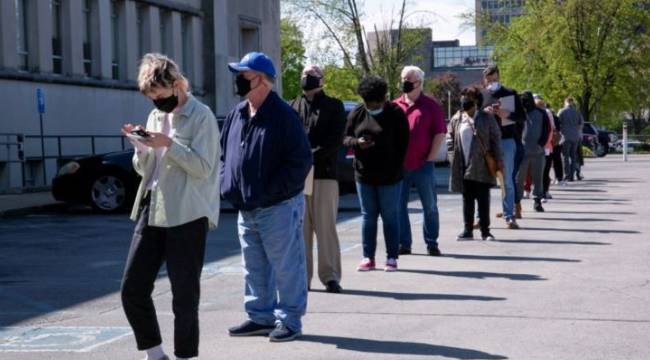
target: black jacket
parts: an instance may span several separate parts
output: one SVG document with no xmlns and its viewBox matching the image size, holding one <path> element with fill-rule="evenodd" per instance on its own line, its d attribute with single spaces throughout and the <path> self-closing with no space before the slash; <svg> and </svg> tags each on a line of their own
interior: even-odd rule
<svg viewBox="0 0 650 360">
<path fill-rule="evenodd" d="M 390 102 L 386 102 L 382 113 L 376 116 L 371 116 L 362 103 L 354 109 L 348 115 L 343 144 L 346 146 L 353 147 L 355 156 L 354 164 L 356 180 L 362 183 L 377 186 L 395 184 L 403 178 L 403 164 L 409 142 L 409 125 L 406 116 L 399 106 Z M 373 141 L 374 145 L 366 149 L 360 148 L 358 140 L 361 136 Z"/>
<path fill-rule="evenodd" d="M 503 127 L 501 118 L 495 116 L 500 126 L 502 134 L 502 139 L 514 138 L 515 140 L 520 142 L 526 116 L 525 110 L 523 106 L 519 95 L 515 90 L 502 86 L 497 92 L 492 93 L 485 89 L 482 91 L 483 99 L 482 109 L 493 104 L 494 101 L 503 97 L 514 95 L 515 99 L 515 111 L 509 115 L 509 119 L 515 122 L 515 124 Z"/>
<path fill-rule="evenodd" d="M 314 161 L 314 179 L 337 179 L 337 154 L 342 144 L 343 133 L 345 125 L 345 112 L 343 104 L 340 100 L 327 96 L 323 91 L 319 91 L 314 97 L 311 103 L 303 96 L 297 98 L 291 101 L 290 105 L 297 111 L 303 123 L 309 139 L 313 153 Z"/>
</svg>

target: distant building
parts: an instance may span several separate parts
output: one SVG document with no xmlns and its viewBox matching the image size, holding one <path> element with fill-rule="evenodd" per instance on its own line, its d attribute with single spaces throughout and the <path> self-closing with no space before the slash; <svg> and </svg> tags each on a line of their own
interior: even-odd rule
<svg viewBox="0 0 650 360">
<path fill-rule="evenodd" d="M 414 49 L 410 52 L 411 56 L 405 61 L 405 64 L 415 65 L 423 69 L 430 69 L 432 66 L 432 51 L 433 47 L 432 36 L 432 32 L 431 28 L 411 28 L 402 30 L 402 37 L 407 36 L 411 39 L 417 39 L 413 45 Z M 370 53 L 374 55 L 377 51 L 378 46 L 384 46 L 396 43 L 399 35 L 398 30 L 371 32 L 367 34 L 367 41 Z"/>
<path fill-rule="evenodd" d="M 477 17 L 487 16 L 487 17 L 491 23 L 497 22 L 505 25 L 509 25 L 515 17 L 522 15 L 524 8 L 525 0 L 475 0 L 475 9 Z M 485 38 L 487 34 L 487 29 L 478 22 L 476 28 L 476 44 L 481 45 L 485 45 Z"/>
<path fill-rule="evenodd" d="M 232 76 L 227 68 L 227 62 L 239 60 L 248 51 L 260 50 L 269 54 L 279 67 L 280 61 L 280 0 L 0 0 L 0 96 L 3 106 L 0 135 L 0 192 L 21 187 L 42 185 L 42 168 L 39 132 L 39 123 L 35 95 L 38 88 L 45 94 L 45 135 L 97 135 L 114 137 L 92 138 L 48 137 L 45 142 L 46 168 L 48 182 L 65 159 L 75 155 L 106 152 L 121 149 L 120 128 L 124 122 L 144 123 L 153 104 L 137 92 L 136 82 L 139 58 L 146 52 L 162 52 L 177 61 L 190 83 L 193 94 L 210 106 L 217 116 L 224 116 L 240 98 L 234 93 Z M 18 134 L 27 134 L 24 144 L 24 164 L 19 162 Z"/>
<path fill-rule="evenodd" d="M 483 47 L 475 46 L 460 46 L 458 40 L 453 41 L 444 41 L 434 42 L 433 54 L 433 76 L 441 75 L 446 72 L 451 72 L 457 75 L 462 87 L 481 81 L 482 74 L 482 70 L 489 65 L 493 65 L 494 61 L 492 57 L 494 48 L 490 46 Z"/>
</svg>

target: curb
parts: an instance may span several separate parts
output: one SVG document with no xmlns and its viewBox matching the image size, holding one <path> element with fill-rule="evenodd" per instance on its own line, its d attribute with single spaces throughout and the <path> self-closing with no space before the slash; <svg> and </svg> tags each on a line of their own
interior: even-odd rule
<svg viewBox="0 0 650 360">
<path fill-rule="evenodd" d="M 11 209 L 0 211 L 0 219 L 16 217 L 23 216 L 31 214 L 40 213 L 48 211 L 55 210 L 65 205 L 65 203 L 61 202 L 56 202 L 58 203 L 53 203 L 22 208 L 15 209 Z"/>
</svg>

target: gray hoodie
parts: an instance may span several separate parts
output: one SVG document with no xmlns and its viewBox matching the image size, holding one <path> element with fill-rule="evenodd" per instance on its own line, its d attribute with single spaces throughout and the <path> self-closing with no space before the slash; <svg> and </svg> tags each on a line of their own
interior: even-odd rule
<svg viewBox="0 0 650 360">
<path fill-rule="evenodd" d="M 572 106 L 566 106 L 558 113 L 560 128 L 560 133 L 562 134 L 562 138 L 561 143 L 564 143 L 565 141 L 578 142 L 580 141 L 584 121 L 582 115 Z"/>
</svg>

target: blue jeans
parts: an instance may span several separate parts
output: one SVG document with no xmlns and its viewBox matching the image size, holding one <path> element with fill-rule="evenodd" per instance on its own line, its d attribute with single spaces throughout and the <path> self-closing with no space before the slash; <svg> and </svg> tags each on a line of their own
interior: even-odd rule
<svg viewBox="0 0 650 360">
<path fill-rule="evenodd" d="M 411 186 L 415 185 L 422 203 L 424 220 L 423 225 L 423 233 L 425 242 L 428 248 L 438 247 L 437 241 L 439 234 L 439 216 L 437 204 L 437 196 L 433 162 L 426 162 L 423 166 L 414 171 L 405 171 L 402 186 L 400 200 L 400 245 L 404 248 L 411 249 L 412 243 L 412 236 L 408 210 L 408 205 Z"/>
<path fill-rule="evenodd" d="M 377 186 L 365 184 L 357 182 L 356 185 L 361 207 L 362 221 L 362 234 L 363 256 L 374 260 L 377 244 L 377 226 L 378 216 L 381 215 L 386 248 L 387 252 L 387 258 L 397 258 L 399 249 L 399 207 L 396 206 L 399 202 L 402 180 L 394 184 L 385 186 Z"/>
<path fill-rule="evenodd" d="M 503 216 L 505 220 L 510 220 L 514 219 L 515 188 L 514 186 L 515 182 L 513 181 L 514 177 L 513 175 L 515 164 L 515 158 L 517 147 L 514 139 L 501 139 L 501 144 L 503 152 L 504 174 L 503 173 L 504 179 L 505 195 L 502 201 Z"/>
<path fill-rule="evenodd" d="M 514 168 L 512 174 L 512 179 L 514 186 L 515 195 L 514 199 L 514 203 L 520 203 L 522 199 L 518 196 L 517 185 L 517 175 L 519 171 L 520 166 L 525 156 L 525 150 L 523 144 L 519 141 L 515 141 L 516 146 L 516 150 L 514 160 Z"/>
<path fill-rule="evenodd" d="M 294 331 L 302 331 L 301 317 L 305 314 L 307 302 L 307 293 L 306 264 L 303 234 L 304 196 L 301 192 L 299 195 L 270 207 L 239 212 L 238 225 L 244 270 L 245 288 L 244 307 L 253 322 L 263 325 L 272 325 L 279 322 Z"/>
</svg>

